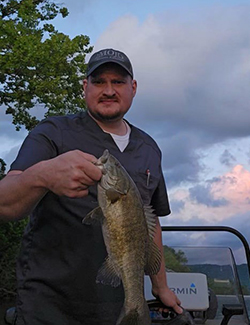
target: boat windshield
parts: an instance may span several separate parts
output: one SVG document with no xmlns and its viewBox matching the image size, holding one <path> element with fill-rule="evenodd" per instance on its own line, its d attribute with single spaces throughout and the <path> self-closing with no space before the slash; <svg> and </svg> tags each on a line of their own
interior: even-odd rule
<svg viewBox="0 0 250 325">
<path fill-rule="evenodd" d="M 249 320 L 248 315 L 250 311 L 250 285 L 249 272 L 247 263 L 236 264 L 234 253 L 230 247 L 192 246 L 170 246 L 170 236 L 163 232 L 164 255 L 167 275 L 170 288 L 176 293 L 182 302 L 183 307 L 190 311 L 195 319 L 198 317 L 202 323 L 208 324 L 221 324 L 222 319 L 224 318 L 225 306 L 236 310 L 234 315 L 231 318 L 229 324 L 249 324 Z M 200 297 L 194 302 L 193 307 L 190 306 L 191 300 L 199 292 L 198 281 L 201 281 L 200 288 L 207 293 L 208 297 Z M 147 276 L 145 279 L 145 294 L 147 299 L 152 299 L 150 282 Z M 237 315 L 237 307 L 242 306 L 242 315 Z M 203 284 L 204 276 L 206 281 L 205 285 Z M 202 299 L 204 304 L 200 303 Z"/>
</svg>

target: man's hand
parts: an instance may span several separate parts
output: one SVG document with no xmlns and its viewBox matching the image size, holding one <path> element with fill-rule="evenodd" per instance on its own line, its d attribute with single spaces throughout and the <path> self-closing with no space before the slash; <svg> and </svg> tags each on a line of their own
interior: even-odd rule
<svg viewBox="0 0 250 325">
<path fill-rule="evenodd" d="M 92 155 L 82 152 L 78 150 L 73 150 L 60 155 L 55 158 L 42 162 L 43 166 L 42 168 L 43 172 L 40 175 L 42 183 L 44 187 L 58 195 L 63 196 L 67 196 L 72 198 L 76 198 L 81 197 L 88 195 L 88 187 L 94 184 L 101 179 L 102 174 L 101 170 L 93 164 L 97 161 L 97 158 Z"/>
<path fill-rule="evenodd" d="M 160 310 L 162 313 L 162 311 L 166 312 L 168 311 L 167 307 L 172 307 L 176 313 L 181 314 L 183 311 L 181 307 L 180 306 L 181 302 L 178 298 L 174 293 L 174 292 L 167 287 L 161 289 L 157 292 L 152 291 L 152 294 L 163 303 L 166 307 L 166 310 L 165 308 Z"/>
<path fill-rule="evenodd" d="M 0 220 L 4 220 L 8 221 L 18 219 L 27 216 L 44 196 L 49 190 L 58 195 L 74 198 L 82 197 L 88 195 L 88 187 L 100 180 L 102 173 L 100 169 L 93 164 L 98 160 L 92 155 L 82 152 L 78 150 L 74 150 L 60 155 L 55 158 L 39 162 L 23 171 L 19 170 L 12 170 L 0 181 Z"/>
</svg>

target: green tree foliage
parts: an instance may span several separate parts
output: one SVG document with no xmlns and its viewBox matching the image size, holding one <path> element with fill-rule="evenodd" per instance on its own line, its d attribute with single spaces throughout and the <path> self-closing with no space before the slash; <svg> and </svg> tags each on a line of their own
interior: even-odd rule
<svg viewBox="0 0 250 325">
<path fill-rule="evenodd" d="M 19 251 L 20 244 L 24 229 L 27 223 L 27 218 L 22 220 L 5 223 L 0 222 L 0 301 L 6 301 L 11 300 L 15 297 L 16 293 L 16 277 L 15 273 L 16 261 L 16 257 Z"/>
<path fill-rule="evenodd" d="M 187 265 L 186 267 L 187 259 L 184 252 L 180 250 L 179 250 L 176 252 L 173 248 L 166 246 L 164 246 L 164 257 L 165 261 L 166 269 L 169 270 L 176 272 L 186 272 L 190 271 L 189 267 Z"/>
<path fill-rule="evenodd" d="M 1 158 L 0 159 L 0 180 L 5 176 L 6 166 L 6 165 L 5 161 Z"/>
<path fill-rule="evenodd" d="M 18 131 L 23 124 L 30 131 L 38 122 L 31 109 L 38 106 L 44 111 L 44 116 L 51 115 L 62 115 L 70 112 L 72 113 L 85 108 L 85 103 L 82 97 L 82 90 L 81 81 L 86 70 L 85 57 L 92 49 L 89 45 L 89 37 L 81 34 L 72 39 L 68 36 L 59 32 L 49 22 L 59 15 L 65 18 L 68 14 L 68 10 L 48 0 L 1 0 L 0 5 L 0 105 L 6 106 L 6 113 L 12 115 L 14 124 Z"/>
</svg>

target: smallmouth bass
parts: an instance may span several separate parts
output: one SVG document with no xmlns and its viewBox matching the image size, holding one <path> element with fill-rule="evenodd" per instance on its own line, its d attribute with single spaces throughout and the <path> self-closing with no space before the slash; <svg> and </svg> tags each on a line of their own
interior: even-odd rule
<svg viewBox="0 0 250 325">
<path fill-rule="evenodd" d="M 99 206 L 88 214 L 83 220 L 83 224 L 94 224 L 101 221 L 104 240 L 108 255 L 104 263 L 98 272 L 96 282 L 116 287 L 122 283 L 124 288 L 125 298 L 124 304 L 116 325 L 150 325 L 151 321 L 147 304 L 144 295 L 144 274 L 152 275 L 157 274 L 160 268 L 161 260 L 161 254 L 159 249 L 153 241 L 156 223 L 156 217 L 150 207 L 144 207 L 142 201 L 140 194 L 134 182 L 127 172 L 117 159 L 106 150 L 95 164 L 102 170 L 103 175 L 98 185 L 98 200 Z"/>
</svg>

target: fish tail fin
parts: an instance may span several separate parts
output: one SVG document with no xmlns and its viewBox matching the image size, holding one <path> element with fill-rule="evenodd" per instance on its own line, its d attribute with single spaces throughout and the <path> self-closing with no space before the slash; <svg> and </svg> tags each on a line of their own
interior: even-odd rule
<svg viewBox="0 0 250 325">
<path fill-rule="evenodd" d="M 143 313 L 141 314 L 139 314 L 137 309 L 133 309 L 131 310 L 126 314 L 124 314 L 124 309 L 123 309 L 116 325 L 151 325 L 151 321 L 149 313 L 149 310 L 146 301 L 145 302 L 143 308 Z"/>
</svg>

